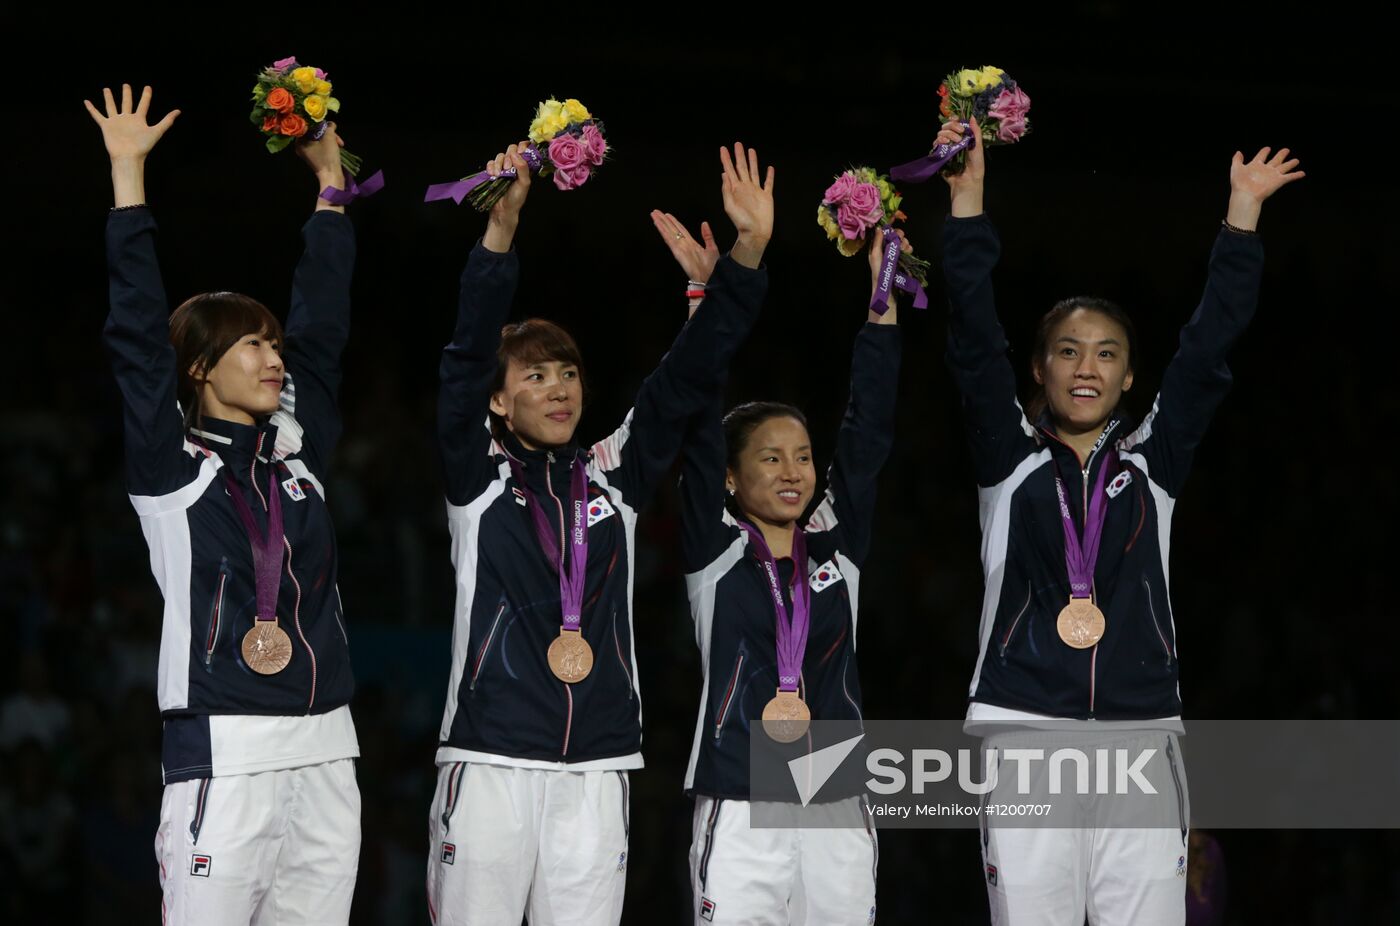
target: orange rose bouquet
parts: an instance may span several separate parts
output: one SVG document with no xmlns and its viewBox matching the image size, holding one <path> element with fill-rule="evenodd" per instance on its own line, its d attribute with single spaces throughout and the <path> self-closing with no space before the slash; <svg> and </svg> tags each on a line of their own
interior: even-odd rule
<svg viewBox="0 0 1400 926">
<path fill-rule="evenodd" d="M 298 139 L 319 139 L 326 129 L 328 115 L 339 111 L 340 103 L 332 94 L 332 85 L 323 69 L 300 65 L 293 56 L 276 61 L 260 72 L 252 92 L 254 106 L 249 119 L 264 134 L 267 150 L 273 153 L 280 152 Z M 360 172 L 361 159 L 342 148 L 340 154 L 342 166 L 347 173 L 354 175 Z"/>
</svg>

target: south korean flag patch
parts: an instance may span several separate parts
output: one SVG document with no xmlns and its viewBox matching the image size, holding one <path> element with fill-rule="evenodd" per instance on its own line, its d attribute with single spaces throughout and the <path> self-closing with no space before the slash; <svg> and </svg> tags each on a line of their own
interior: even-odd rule
<svg viewBox="0 0 1400 926">
<path fill-rule="evenodd" d="M 612 516 L 616 513 L 606 495 L 600 495 L 590 501 L 587 516 L 587 525 L 591 527 L 600 521 Z"/>
<path fill-rule="evenodd" d="M 305 493 L 298 478 L 294 476 L 282 482 L 282 485 L 288 496 L 295 501 L 302 501 L 305 497 Z"/>
<path fill-rule="evenodd" d="M 1132 471 L 1126 468 L 1119 472 L 1106 488 L 1106 494 L 1111 498 L 1115 498 L 1131 484 L 1133 480 Z"/>
<path fill-rule="evenodd" d="M 820 592 L 843 579 L 836 567 L 834 561 L 828 560 L 813 571 L 808 578 L 812 592 Z"/>
</svg>

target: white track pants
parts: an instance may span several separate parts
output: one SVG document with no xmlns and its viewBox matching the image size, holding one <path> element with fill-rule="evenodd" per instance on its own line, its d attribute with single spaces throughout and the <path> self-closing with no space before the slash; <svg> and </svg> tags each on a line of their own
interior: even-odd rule
<svg viewBox="0 0 1400 926">
<path fill-rule="evenodd" d="M 628 836 L 628 779 L 626 771 L 565 772 L 514 768 L 475 763 L 454 763 L 440 767 L 430 822 L 430 850 L 427 884 L 430 911 L 437 926 L 519 924 L 525 915 L 532 926 L 614 926 L 620 921 L 625 887 Z"/>
<path fill-rule="evenodd" d="M 360 798 L 352 758 L 292 769 L 178 782 L 165 786 L 154 849 L 160 866 L 163 922 L 169 926 L 291 926 L 318 924 L 333 926 L 348 923 L 357 872 L 360 846 Z"/>
<path fill-rule="evenodd" d="M 695 804 L 690 862 L 696 924 L 732 924 L 860 926 L 874 922 L 878 844 L 874 827 L 861 798 L 848 799 L 860 804 L 865 827 L 824 829 L 750 827 L 750 802 L 699 797 Z"/>
</svg>

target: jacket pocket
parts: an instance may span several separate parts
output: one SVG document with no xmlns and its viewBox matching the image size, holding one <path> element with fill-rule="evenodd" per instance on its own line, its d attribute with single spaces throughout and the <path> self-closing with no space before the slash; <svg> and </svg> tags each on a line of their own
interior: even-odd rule
<svg viewBox="0 0 1400 926">
<path fill-rule="evenodd" d="M 735 665 L 724 691 L 724 695 L 715 715 L 714 740 L 719 740 L 727 721 L 729 715 L 737 698 L 737 691 L 742 670 L 745 659 L 744 653 L 741 649 L 736 657 Z"/>
<path fill-rule="evenodd" d="M 450 830 L 450 822 L 460 799 L 466 766 L 466 762 L 457 762 L 451 766 L 447 778 L 447 785 L 440 814 L 440 819 L 445 836 Z"/>
<path fill-rule="evenodd" d="M 1017 614 L 1003 635 L 1000 644 L 1000 654 L 1002 661 L 1006 662 L 1007 651 L 1027 612 L 1031 601 L 1032 589 L 1028 583 L 1025 599 Z"/>
<path fill-rule="evenodd" d="M 469 687 L 469 691 L 474 691 L 479 677 L 484 667 L 487 658 L 499 633 L 503 616 L 507 608 L 507 602 L 503 596 L 498 605 L 498 609 L 486 636 L 480 645 L 473 666 Z"/>
<path fill-rule="evenodd" d="M 1171 666 L 1173 658 L 1172 650 L 1156 614 L 1150 581 L 1144 576 L 1142 583 L 1147 599 L 1149 613 L 1157 636 L 1164 652 L 1167 667 Z"/>
<path fill-rule="evenodd" d="M 212 659 L 218 644 L 221 630 L 226 586 L 230 571 L 227 558 L 222 557 L 210 606 L 204 656 L 204 665 L 206 672 L 212 673 Z"/>
<path fill-rule="evenodd" d="M 1187 842 L 1189 827 L 1189 821 L 1187 817 L 1187 804 L 1185 787 L 1180 769 L 1175 747 L 1175 737 L 1169 735 L 1167 739 L 1166 754 L 1173 781 L 1177 803 L 1179 827 L 1184 847 Z"/>
<path fill-rule="evenodd" d="M 630 664 L 621 644 L 617 621 L 618 615 L 615 607 L 612 612 L 612 633 L 617 657 L 628 683 L 628 700 L 632 700 L 635 689 L 632 680 Z"/>
<path fill-rule="evenodd" d="M 343 614 L 343 602 L 337 585 L 336 590 L 336 607 L 335 614 L 338 626 L 344 642 L 348 648 L 348 636 L 345 625 Z"/>
</svg>

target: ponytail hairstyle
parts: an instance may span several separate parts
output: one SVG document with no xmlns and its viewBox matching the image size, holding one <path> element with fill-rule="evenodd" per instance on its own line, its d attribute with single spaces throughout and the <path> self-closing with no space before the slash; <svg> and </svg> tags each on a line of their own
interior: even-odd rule
<svg viewBox="0 0 1400 926">
<path fill-rule="evenodd" d="M 739 405 L 730 410 L 723 418 L 723 424 L 726 452 L 726 466 L 732 470 L 738 468 L 740 458 L 755 430 L 764 423 L 775 418 L 788 417 L 797 421 L 807 430 L 807 421 L 802 411 L 793 405 L 774 401 L 754 401 Z M 739 509 L 733 497 L 726 495 L 726 504 L 732 516 L 741 519 L 746 517 Z"/>
<path fill-rule="evenodd" d="M 178 374 L 177 396 L 183 413 L 185 428 L 196 427 L 202 419 L 202 380 L 190 372 L 195 367 L 206 377 L 225 353 L 247 335 L 255 334 L 282 344 L 284 331 L 276 318 L 262 303 L 246 295 L 230 292 L 213 292 L 196 295 L 183 302 L 170 317 L 170 342 L 175 351 Z"/>
<path fill-rule="evenodd" d="M 1134 372 L 1134 364 L 1138 349 L 1136 328 L 1130 316 L 1114 301 L 1098 297 L 1073 297 L 1060 300 L 1040 319 L 1035 332 L 1031 354 L 1032 374 L 1041 369 L 1046 357 L 1051 333 L 1059 323 L 1079 309 L 1099 313 L 1117 324 L 1124 330 L 1126 341 L 1126 366 L 1129 373 Z M 1025 411 L 1028 420 L 1034 425 L 1045 411 L 1048 403 L 1043 385 L 1036 382 L 1026 404 Z M 1122 414 L 1123 408 L 1121 399 L 1119 405 L 1115 410 L 1115 414 Z"/>
</svg>

